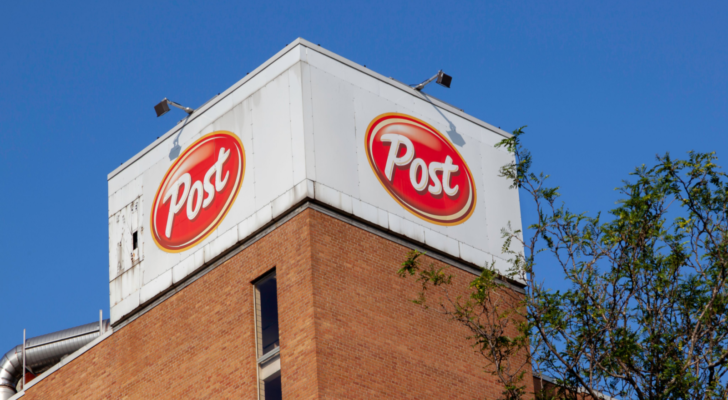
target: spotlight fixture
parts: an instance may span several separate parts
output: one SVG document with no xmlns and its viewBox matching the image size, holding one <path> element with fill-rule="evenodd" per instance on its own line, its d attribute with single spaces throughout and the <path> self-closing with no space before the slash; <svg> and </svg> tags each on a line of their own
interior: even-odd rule
<svg viewBox="0 0 728 400">
<path fill-rule="evenodd" d="M 435 80 L 439 84 L 447 88 L 450 88 L 452 77 L 446 74 L 440 69 L 436 75 L 425 81 L 417 85 L 413 86 L 414 89 L 420 91 L 428 84 Z"/>
<path fill-rule="evenodd" d="M 169 105 L 176 107 L 188 113 L 188 114 L 192 114 L 195 110 L 191 108 L 183 106 L 166 98 L 161 101 L 161 102 L 154 106 L 157 117 L 159 117 L 165 114 L 170 111 Z"/>
</svg>

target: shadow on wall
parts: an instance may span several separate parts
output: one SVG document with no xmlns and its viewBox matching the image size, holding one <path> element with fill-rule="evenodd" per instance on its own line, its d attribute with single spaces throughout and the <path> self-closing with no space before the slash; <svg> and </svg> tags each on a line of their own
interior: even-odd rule
<svg viewBox="0 0 728 400">
<path fill-rule="evenodd" d="M 182 126 L 178 132 L 173 142 L 173 146 L 170 150 L 169 155 L 170 162 L 174 160 L 178 157 L 181 152 L 181 147 L 179 144 L 179 139 L 187 124 L 190 116 L 189 113 L 185 118 Z"/>
<path fill-rule="evenodd" d="M 441 111 L 429 98 L 426 93 L 422 93 L 422 94 L 439 114 L 448 122 L 449 128 L 446 132 L 453 144 L 463 147 L 466 143 L 463 136 L 456 131 L 456 127 Z"/>
</svg>

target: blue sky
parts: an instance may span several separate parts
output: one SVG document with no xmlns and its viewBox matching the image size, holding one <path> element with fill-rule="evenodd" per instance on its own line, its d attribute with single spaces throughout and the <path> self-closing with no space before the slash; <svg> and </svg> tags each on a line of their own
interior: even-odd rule
<svg viewBox="0 0 728 400">
<path fill-rule="evenodd" d="M 23 327 L 31 337 L 96 320 L 100 308 L 108 316 L 108 277 L 107 174 L 173 126 L 183 113 L 156 118 L 152 106 L 165 96 L 195 108 L 234 83 L 296 38 L 300 36 L 389 77 L 416 84 L 442 68 L 454 78 L 451 90 L 432 85 L 425 90 L 479 118 L 509 131 L 528 124 L 526 143 L 535 155 L 536 168 L 553 176 L 571 210 L 594 212 L 612 208 L 618 195 L 613 191 L 635 166 L 652 163 L 656 154 L 683 156 L 688 150 L 718 152 L 719 163 L 728 166 L 728 131 L 728 2 L 616 1 L 478 2 L 390 1 L 361 2 L 192 2 L 180 1 L 134 2 L 4 2 L 0 7 L 0 239 L 0 288 L 4 317 L 0 325 L 0 354 L 21 342 Z"/>
</svg>

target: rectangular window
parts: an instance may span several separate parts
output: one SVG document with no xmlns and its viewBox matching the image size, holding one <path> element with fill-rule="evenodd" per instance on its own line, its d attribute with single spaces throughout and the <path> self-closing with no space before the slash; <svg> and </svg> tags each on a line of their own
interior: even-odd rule
<svg viewBox="0 0 728 400">
<path fill-rule="evenodd" d="M 275 270 L 255 283 L 255 298 L 256 332 L 260 400 L 282 400 L 281 386 L 279 334 L 278 316 L 277 285 Z"/>
</svg>

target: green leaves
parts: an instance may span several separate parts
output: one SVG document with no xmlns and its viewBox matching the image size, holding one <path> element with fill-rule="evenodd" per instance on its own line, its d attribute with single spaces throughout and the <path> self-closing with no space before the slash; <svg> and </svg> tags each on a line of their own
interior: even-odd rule
<svg viewBox="0 0 728 400">
<path fill-rule="evenodd" d="M 726 214 L 726 175 L 717 167 L 715 153 L 688 153 L 688 160 L 674 160 L 668 154 L 657 158 L 655 166 L 639 166 L 618 190 L 623 197 L 606 221 L 570 212 L 559 200 L 558 188 L 545 187 L 548 176 L 530 173 L 532 158 L 521 142 L 523 129 L 499 144 L 514 154 L 515 162 L 501 168 L 501 175 L 513 181 L 535 208 L 538 221 L 529 227 L 527 239 L 521 239 L 521 232 L 503 231 L 508 240 L 522 245 L 524 253 L 510 252 L 512 269 L 520 268 L 527 279 L 527 317 L 534 334 L 531 350 L 535 369 L 556 376 L 565 385 L 597 396 L 597 392 L 628 398 L 726 398 L 726 359 L 728 355 L 728 297 L 726 291 L 728 249 Z M 567 290 L 553 293 L 547 290 L 536 277 L 558 267 L 570 286 Z"/>
<path fill-rule="evenodd" d="M 511 180 L 512 182 L 511 188 L 520 188 L 522 183 L 523 178 L 527 175 L 532 163 L 532 158 L 529 152 L 522 148 L 520 144 L 520 136 L 525 134 L 524 130 L 526 126 L 517 129 L 512 132 L 513 136 L 505 139 L 495 145 L 496 148 L 505 147 L 507 151 L 516 155 L 515 162 L 501 167 L 500 172 L 500 176 Z M 531 179 L 537 179 L 534 175 Z"/>
<path fill-rule="evenodd" d="M 520 189 L 524 205 L 533 205 L 537 219 L 525 232 L 504 226 L 502 254 L 510 258 L 510 268 L 502 277 L 491 265 L 467 285 L 467 296 L 450 297 L 453 276 L 443 267 L 420 265 L 423 254 L 412 250 L 398 272 L 401 277 L 415 276 L 421 287 L 415 302 L 428 310 L 436 310 L 469 330 L 472 347 L 484 357 L 484 370 L 500 378 L 505 399 L 520 399 L 527 395 L 523 380 L 529 369 L 554 377 L 559 386 L 554 390 L 536 393 L 536 398 L 583 398 L 582 395 L 648 399 L 728 399 L 728 184 L 714 153 L 688 153 L 687 160 L 674 159 L 668 154 L 658 156 L 653 166 L 638 166 L 617 190 L 622 197 L 612 211 L 592 217 L 570 211 L 560 200 L 559 187 L 547 187 L 548 175 L 531 173 L 533 158 L 521 143 L 525 126 L 514 131 L 513 136 L 497 144 L 513 154 L 513 161 L 500 169 L 500 176 L 511 181 L 511 187 Z M 557 269 L 568 284 L 566 290 L 552 291 L 542 283 L 542 277 Z M 517 295 L 502 282 L 511 278 L 527 282 L 525 297 Z"/>
<path fill-rule="evenodd" d="M 528 353 L 529 339 L 531 328 L 525 318 L 525 304 L 520 296 L 505 287 L 494 268 L 484 268 L 479 276 L 472 280 L 467 287 L 467 296 L 453 296 L 450 292 L 453 281 L 453 275 L 448 274 L 446 267 L 439 267 L 433 262 L 423 268 L 421 264 L 424 253 L 414 250 L 408 253 L 398 272 L 399 277 L 406 278 L 414 276 L 420 288 L 416 298 L 410 300 L 428 310 L 433 309 L 467 328 L 470 334 L 467 338 L 476 352 L 483 356 L 487 373 L 497 376 L 504 385 L 503 398 L 510 400 L 522 399 L 525 394 L 524 376 L 530 368 Z M 434 295 L 435 306 L 431 308 Z"/>
</svg>

